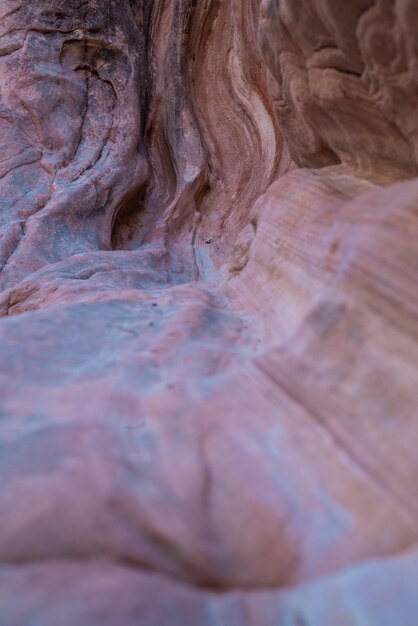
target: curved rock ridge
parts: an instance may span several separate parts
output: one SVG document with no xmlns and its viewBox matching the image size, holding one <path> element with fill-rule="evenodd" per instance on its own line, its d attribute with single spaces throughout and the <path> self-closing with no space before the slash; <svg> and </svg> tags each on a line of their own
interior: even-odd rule
<svg viewBox="0 0 418 626">
<path fill-rule="evenodd" d="M 186 280 L 206 273 L 206 254 L 200 250 L 216 229 L 221 232 L 218 250 L 228 249 L 245 222 L 252 202 L 271 183 L 279 168 L 282 143 L 273 112 L 256 36 L 257 3 L 196 3 L 191 0 L 144 2 L 44 2 L 20 2 L 1 17 L 2 62 L 2 143 L 5 154 L 2 176 L 2 207 L 0 253 L 2 261 L 1 285 L 6 289 L 39 268 L 80 253 L 105 250 L 132 249 L 152 240 L 184 259 Z M 219 260 L 228 253 L 214 255 Z"/>
<path fill-rule="evenodd" d="M 0 8 L 0 624 L 7 626 L 282 626 L 415 626 L 417 613 L 418 475 L 418 305 L 417 50 L 415 38 L 418 10 L 415 0 L 103 0 L 5 0 Z"/>
</svg>

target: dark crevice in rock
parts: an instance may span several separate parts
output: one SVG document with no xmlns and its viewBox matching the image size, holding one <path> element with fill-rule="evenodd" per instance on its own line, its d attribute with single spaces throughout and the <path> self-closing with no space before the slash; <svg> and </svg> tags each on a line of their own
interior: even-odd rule
<svg viewBox="0 0 418 626">
<path fill-rule="evenodd" d="M 124 250 L 135 249 L 141 245 L 143 237 L 143 226 L 141 222 L 141 214 L 143 210 L 144 199 L 146 191 L 142 186 L 139 190 L 131 192 L 128 197 L 123 199 L 119 206 L 116 208 L 113 219 L 111 231 L 111 250 Z"/>
</svg>

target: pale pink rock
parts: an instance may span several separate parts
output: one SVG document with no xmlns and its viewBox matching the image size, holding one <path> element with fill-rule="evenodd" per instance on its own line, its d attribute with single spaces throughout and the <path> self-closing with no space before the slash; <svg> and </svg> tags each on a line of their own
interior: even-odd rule
<svg viewBox="0 0 418 626">
<path fill-rule="evenodd" d="M 278 626 L 415 626 L 418 607 L 418 458 L 418 351 L 416 122 L 417 96 L 416 2 L 296 0 L 247 0 L 228 2 L 93 0 L 40 1 L 10 0 L 0 7 L 0 262 L 0 626 L 39 626 Z"/>
</svg>

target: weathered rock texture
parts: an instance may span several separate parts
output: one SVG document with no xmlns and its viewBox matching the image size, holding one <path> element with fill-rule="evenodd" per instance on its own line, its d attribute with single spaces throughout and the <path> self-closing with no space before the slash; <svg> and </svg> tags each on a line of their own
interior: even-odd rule
<svg viewBox="0 0 418 626">
<path fill-rule="evenodd" d="M 6 626 L 416 626 L 418 610 L 418 290 L 418 114 L 418 3 L 412 0 L 4 0 L 0 4 L 0 315 L 0 624 Z"/>
</svg>

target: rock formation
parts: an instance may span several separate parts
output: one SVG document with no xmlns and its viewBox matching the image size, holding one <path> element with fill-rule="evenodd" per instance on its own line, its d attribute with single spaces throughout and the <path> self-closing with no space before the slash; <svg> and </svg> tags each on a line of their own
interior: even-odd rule
<svg viewBox="0 0 418 626">
<path fill-rule="evenodd" d="M 412 626 L 417 623 L 418 582 L 418 247 L 418 2 L 414 0 L 2 0 L 0 6 L 0 626 Z"/>
</svg>

